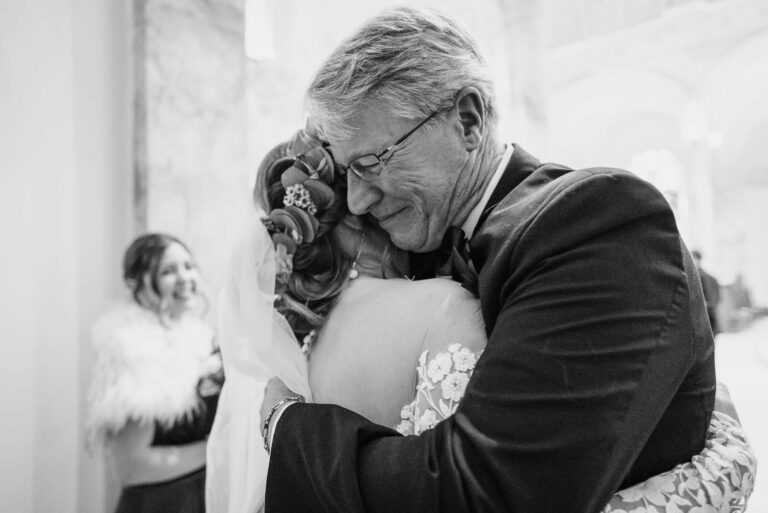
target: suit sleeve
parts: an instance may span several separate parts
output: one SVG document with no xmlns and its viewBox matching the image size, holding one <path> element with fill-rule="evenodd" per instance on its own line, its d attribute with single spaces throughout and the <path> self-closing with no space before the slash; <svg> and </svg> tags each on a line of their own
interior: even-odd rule
<svg viewBox="0 0 768 513">
<path fill-rule="evenodd" d="M 341 408 L 328 405 L 298 405 L 287 410 L 276 433 L 268 480 L 266 508 L 270 513 L 308 511 L 425 512 L 599 512 L 624 481 L 696 359 L 690 317 L 691 299 L 681 243 L 670 208 L 655 189 L 628 174 L 583 174 L 563 187 L 550 189 L 545 200 L 525 210 L 524 222 L 505 225 L 503 216 L 489 217 L 490 231 L 511 233 L 491 251 L 497 261 L 485 263 L 479 287 L 490 338 L 456 414 L 419 437 L 403 437 Z"/>
</svg>

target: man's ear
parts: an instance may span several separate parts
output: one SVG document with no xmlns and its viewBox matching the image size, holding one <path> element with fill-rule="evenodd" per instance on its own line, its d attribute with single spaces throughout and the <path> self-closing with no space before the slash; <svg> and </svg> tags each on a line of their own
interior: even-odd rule
<svg viewBox="0 0 768 513">
<path fill-rule="evenodd" d="M 471 151 L 478 148 L 484 136 L 486 119 L 484 105 L 481 93 L 478 89 L 472 86 L 466 86 L 460 90 L 456 98 L 456 106 L 458 117 L 462 127 L 462 134 L 466 150 Z"/>
</svg>

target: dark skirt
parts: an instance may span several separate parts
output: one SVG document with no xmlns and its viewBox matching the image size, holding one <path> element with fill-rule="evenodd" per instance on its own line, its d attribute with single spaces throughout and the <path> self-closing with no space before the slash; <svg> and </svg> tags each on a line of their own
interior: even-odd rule
<svg viewBox="0 0 768 513">
<path fill-rule="evenodd" d="M 116 513 L 205 513 L 205 466 L 200 469 L 171 480 L 155 483 L 130 486 L 124 488 L 117 506 Z"/>
</svg>

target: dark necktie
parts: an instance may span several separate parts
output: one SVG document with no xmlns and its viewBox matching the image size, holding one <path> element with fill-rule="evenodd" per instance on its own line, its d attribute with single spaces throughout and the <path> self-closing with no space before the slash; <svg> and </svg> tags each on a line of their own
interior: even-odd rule
<svg viewBox="0 0 768 513">
<path fill-rule="evenodd" d="M 470 257 L 470 250 L 468 241 L 462 229 L 455 226 L 450 226 L 446 232 L 439 250 L 440 257 L 437 265 L 442 274 L 449 274 L 453 280 L 458 282 L 467 290 L 476 296 L 478 291 L 477 274 Z"/>
<path fill-rule="evenodd" d="M 468 241 L 462 229 L 456 226 L 452 226 L 447 229 L 439 248 L 427 253 L 410 253 L 410 260 L 411 275 L 415 279 L 429 279 L 439 275 L 443 276 L 450 275 L 453 280 L 458 282 L 467 290 L 476 296 L 478 290 L 477 273 L 470 259 L 470 253 Z"/>
<path fill-rule="evenodd" d="M 471 292 L 474 296 L 478 296 L 478 275 L 471 259 L 469 241 L 461 228 L 451 226 L 445 235 L 450 238 L 450 243 L 451 251 L 450 258 L 451 276 L 453 280 L 461 283 L 462 287 Z"/>
</svg>

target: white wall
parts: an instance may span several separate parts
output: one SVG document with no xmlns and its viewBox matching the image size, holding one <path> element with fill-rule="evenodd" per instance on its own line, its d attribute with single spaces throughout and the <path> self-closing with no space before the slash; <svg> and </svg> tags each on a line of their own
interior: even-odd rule
<svg viewBox="0 0 768 513">
<path fill-rule="evenodd" d="M 3 511 L 82 513 L 104 511 L 111 497 L 104 494 L 104 475 L 99 460 L 86 456 L 82 443 L 82 396 L 91 371 L 87 337 L 90 324 L 119 286 L 119 256 L 131 233 L 131 213 L 129 32 L 131 2 L 106 2 L 95 0 L 20 2 L 0 0 L 0 283 L 0 338 L 3 350 L 0 367 L 4 385 L 0 431 L 0 501 Z"/>
</svg>

